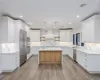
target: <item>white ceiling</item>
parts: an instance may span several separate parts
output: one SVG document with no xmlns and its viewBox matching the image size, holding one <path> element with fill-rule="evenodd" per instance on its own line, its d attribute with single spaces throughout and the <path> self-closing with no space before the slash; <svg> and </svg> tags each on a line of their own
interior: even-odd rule
<svg viewBox="0 0 100 80">
<path fill-rule="evenodd" d="M 32 27 L 37 28 L 45 27 L 44 26 L 44 22 L 46 22 L 46 26 L 50 27 L 54 27 L 54 23 L 55 21 L 58 22 L 57 25 L 57 27 L 61 27 L 63 26 L 67 28 L 74 27 L 78 26 L 80 24 L 80 20 L 87 16 L 88 15 L 94 12 L 99 10 L 99 4 L 100 0 L 0 0 L 0 9 L 1 13 L 3 12 L 8 13 L 15 17 L 18 17 L 22 15 L 24 20 L 29 23 L 32 23 Z M 80 8 L 80 5 L 85 3 L 86 4 L 88 4 L 82 8 Z M 78 15 L 80 15 L 80 18 L 75 17 Z M 69 25 L 69 23 L 70 22 L 73 24 Z"/>
</svg>

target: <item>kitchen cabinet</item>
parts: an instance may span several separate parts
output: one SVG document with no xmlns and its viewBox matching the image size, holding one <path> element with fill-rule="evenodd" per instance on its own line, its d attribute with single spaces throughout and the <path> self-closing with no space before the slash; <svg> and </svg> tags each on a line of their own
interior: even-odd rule
<svg viewBox="0 0 100 80">
<path fill-rule="evenodd" d="M 82 22 L 82 42 L 100 42 L 100 36 L 99 38 L 100 30 L 100 15 L 95 15 L 90 18 Z"/>
<path fill-rule="evenodd" d="M 46 51 L 40 51 L 39 54 L 39 64 L 62 64 L 62 51 L 57 51 L 59 50 L 55 51 L 57 50 L 50 50 Z"/>
<path fill-rule="evenodd" d="M 2 53 L 1 56 L 1 66 L 2 72 L 11 72 L 15 70 L 18 66 L 18 64 L 19 58 L 18 53 Z"/>
<path fill-rule="evenodd" d="M 100 54 L 97 54 L 89 52 L 88 53 L 77 50 L 77 60 L 78 64 L 84 68 L 87 72 L 92 73 L 100 73 L 100 63 L 99 65 L 100 58 Z"/>
<path fill-rule="evenodd" d="M 67 55 L 71 58 L 73 59 L 73 48 L 71 47 L 67 47 Z"/>
<path fill-rule="evenodd" d="M 14 20 L 8 17 L 0 17 L 2 18 L 0 24 L 0 38 L 1 36 L 0 41 L 1 43 L 5 43 L 9 42 L 10 43 L 14 42 L 15 36 L 15 31 Z"/>
</svg>

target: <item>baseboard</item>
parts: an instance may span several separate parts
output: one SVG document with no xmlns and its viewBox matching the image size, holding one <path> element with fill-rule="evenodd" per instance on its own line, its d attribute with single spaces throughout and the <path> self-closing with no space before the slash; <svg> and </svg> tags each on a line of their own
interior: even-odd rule
<svg viewBox="0 0 100 80">
<path fill-rule="evenodd" d="M 34 54 L 29 55 L 31 54 L 27 55 L 27 60 L 29 60 L 33 55 Z"/>
<path fill-rule="evenodd" d="M 33 54 L 33 56 L 38 56 L 38 54 Z"/>
<path fill-rule="evenodd" d="M 91 74 L 100 74 L 100 71 L 87 71 Z"/>
<path fill-rule="evenodd" d="M 67 56 L 67 54 L 62 54 L 63 56 Z"/>
<path fill-rule="evenodd" d="M 4 70 L 2 71 L 3 73 L 8 72 L 13 72 L 15 70 Z"/>
</svg>

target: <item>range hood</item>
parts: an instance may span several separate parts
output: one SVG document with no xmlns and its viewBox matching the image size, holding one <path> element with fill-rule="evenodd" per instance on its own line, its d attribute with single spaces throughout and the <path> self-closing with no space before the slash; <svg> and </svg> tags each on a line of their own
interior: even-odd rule
<svg viewBox="0 0 100 80">
<path fill-rule="evenodd" d="M 52 30 L 48 30 L 46 35 L 43 36 L 47 39 L 54 39 L 54 33 L 53 35 Z"/>
</svg>

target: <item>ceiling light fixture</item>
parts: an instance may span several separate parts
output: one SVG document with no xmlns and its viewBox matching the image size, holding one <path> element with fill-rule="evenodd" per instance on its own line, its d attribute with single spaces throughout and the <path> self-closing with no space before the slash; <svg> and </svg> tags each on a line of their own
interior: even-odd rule
<svg viewBox="0 0 100 80">
<path fill-rule="evenodd" d="M 77 15 L 77 19 L 78 18 L 81 16 Z"/>
<path fill-rule="evenodd" d="M 68 24 L 73 24 L 71 22 Z"/>
<path fill-rule="evenodd" d="M 21 19 L 23 16 L 20 16 Z"/>
</svg>

